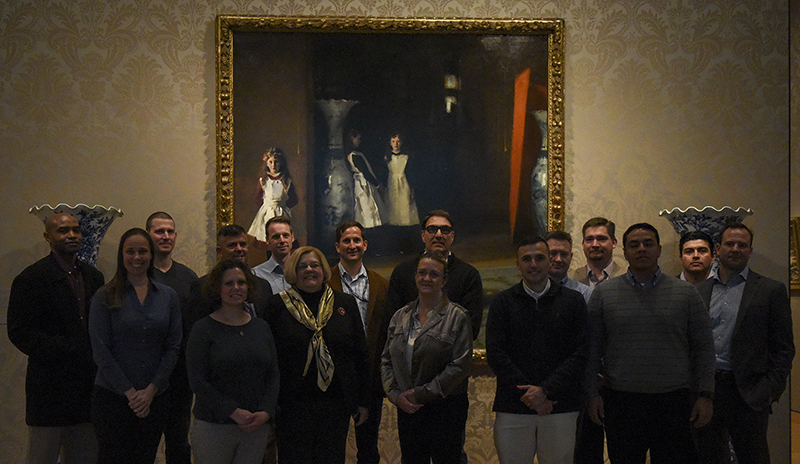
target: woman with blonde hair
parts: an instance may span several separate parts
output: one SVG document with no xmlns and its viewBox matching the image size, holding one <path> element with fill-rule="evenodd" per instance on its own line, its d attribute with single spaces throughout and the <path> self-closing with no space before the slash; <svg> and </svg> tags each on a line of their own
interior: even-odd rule
<svg viewBox="0 0 800 464">
<path fill-rule="evenodd" d="M 274 335 L 281 378 L 281 385 L 278 400 L 279 412 L 276 419 L 278 456 L 279 464 L 293 464 L 344 463 L 347 435 L 351 416 L 359 426 L 367 417 L 368 393 L 368 356 L 364 331 L 358 305 L 353 297 L 331 289 L 328 283 L 332 272 L 321 250 L 307 246 L 294 251 L 284 267 L 285 277 L 291 288 L 271 297 L 267 305 L 267 319 Z"/>
</svg>

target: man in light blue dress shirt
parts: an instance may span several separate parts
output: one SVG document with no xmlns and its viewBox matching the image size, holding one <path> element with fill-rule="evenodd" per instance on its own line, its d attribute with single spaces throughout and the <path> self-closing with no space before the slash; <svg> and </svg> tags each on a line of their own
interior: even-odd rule
<svg viewBox="0 0 800 464">
<path fill-rule="evenodd" d="M 549 253 L 551 264 L 549 274 L 552 279 L 567 288 L 580 292 L 583 296 L 587 303 L 592 292 L 592 287 L 586 284 L 577 281 L 567 276 L 573 257 L 571 235 L 565 231 L 553 231 L 546 234 L 544 238 L 549 248 Z"/>
<path fill-rule="evenodd" d="M 294 238 L 290 219 L 285 216 L 276 216 L 269 219 L 266 224 L 267 249 L 271 252 L 270 258 L 265 262 L 252 268 L 252 272 L 257 276 L 268 281 L 272 289 L 274 295 L 289 288 L 291 286 L 286 282 L 283 270 L 285 264 L 291 254 Z"/>
<path fill-rule="evenodd" d="M 752 251 L 753 232 L 741 222 L 723 226 L 717 250 L 720 265 L 716 277 L 699 283 L 697 287 L 709 310 L 712 322 L 716 357 L 716 375 L 713 418 L 708 425 L 698 430 L 697 439 L 701 463 L 717 463 L 730 462 L 728 436 L 740 464 L 770 462 L 767 433 L 771 404 L 777 401 L 785 389 L 795 351 L 793 339 L 790 303 L 784 283 L 760 275 L 749 269 L 748 264 Z"/>
</svg>

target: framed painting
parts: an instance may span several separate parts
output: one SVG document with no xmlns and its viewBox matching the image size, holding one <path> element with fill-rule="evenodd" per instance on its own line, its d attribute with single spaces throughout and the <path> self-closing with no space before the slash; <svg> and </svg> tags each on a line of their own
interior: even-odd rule
<svg viewBox="0 0 800 464">
<path fill-rule="evenodd" d="M 332 251 L 335 227 L 342 220 L 359 220 L 366 228 L 371 250 L 388 257 L 404 254 L 402 228 L 410 227 L 419 247 L 419 221 L 430 210 L 445 209 L 455 218 L 459 246 L 470 247 L 470 261 L 491 260 L 499 253 L 507 257 L 516 238 L 564 228 L 564 22 L 558 19 L 501 20 L 230 16 L 218 16 L 216 25 L 217 49 L 217 225 L 236 223 L 248 230 L 254 241 L 263 241 L 263 222 L 274 214 L 290 214 L 298 241 Z"/>
<path fill-rule="evenodd" d="M 800 217 L 793 217 L 790 221 L 790 286 L 791 290 L 800 290 Z"/>
</svg>

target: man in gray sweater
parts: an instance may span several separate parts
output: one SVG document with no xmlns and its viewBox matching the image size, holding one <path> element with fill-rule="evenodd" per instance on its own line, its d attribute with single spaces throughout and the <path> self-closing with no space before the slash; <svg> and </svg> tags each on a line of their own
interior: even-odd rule
<svg viewBox="0 0 800 464">
<path fill-rule="evenodd" d="M 658 265 L 661 249 L 658 232 L 651 224 L 639 223 L 629 227 L 623 236 L 624 255 L 629 264 L 628 272 L 596 287 L 588 304 L 591 349 L 586 379 L 590 399 L 589 414 L 593 421 L 605 426 L 609 456 L 612 462 L 644 463 L 649 449 L 652 463 L 688 463 L 697 460 L 691 434 L 691 427 L 699 428 L 708 423 L 712 416 L 715 366 L 715 356 L 710 319 L 700 294 L 692 284 L 662 273 Z M 605 386 L 600 392 L 596 381 L 598 371 L 605 377 Z"/>
</svg>

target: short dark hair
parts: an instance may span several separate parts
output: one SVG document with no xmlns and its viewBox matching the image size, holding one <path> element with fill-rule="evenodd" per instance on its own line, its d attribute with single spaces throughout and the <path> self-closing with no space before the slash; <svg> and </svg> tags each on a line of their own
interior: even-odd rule
<svg viewBox="0 0 800 464">
<path fill-rule="evenodd" d="M 741 222 L 728 222 L 723 226 L 718 235 L 719 243 L 722 243 L 722 237 L 724 232 L 729 229 L 735 229 L 746 230 L 750 237 L 750 246 L 752 246 L 754 235 L 752 230 Z"/>
<path fill-rule="evenodd" d="M 686 242 L 696 240 L 700 240 L 705 241 L 708 245 L 712 255 L 716 254 L 715 253 L 714 244 L 712 237 L 708 234 L 702 231 L 697 230 L 693 230 L 685 233 L 681 236 L 679 243 L 679 255 L 682 255 L 684 246 Z"/>
<path fill-rule="evenodd" d="M 145 230 L 148 232 L 152 229 L 152 221 L 155 219 L 160 219 L 169 220 L 173 221 L 173 225 L 175 223 L 174 219 L 167 213 L 162 211 L 152 213 L 148 218 L 147 217 Z"/>
<path fill-rule="evenodd" d="M 443 277 L 447 278 L 448 270 L 448 262 L 446 257 L 441 252 L 437 251 L 425 251 L 416 259 L 414 268 L 415 270 L 419 267 L 419 263 L 424 259 L 429 259 L 438 263 L 443 266 Z"/>
<path fill-rule="evenodd" d="M 217 236 L 218 241 L 223 237 L 237 237 L 241 235 L 246 233 L 245 229 L 241 226 L 237 224 L 228 224 L 219 229 Z"/>
<path fill-rule="evenodd" d="M 637 223 L 632 225 L 624 232 L 623 237 L 623 246 L 624 248 L 627 242 L 627 238 L 630 233 L 635 230 L 644 230 L 649 231 L 654 233 L 656 239 L 656 243 L 660 246 L 660 237 L 658 232 L 655 227 L 648 223 L 643 222 L 641 223 Z"/>
<path fill-rule="evenodd" d="M 442 217 L 447 220 L 450 224 L 452 228 L 456 228 L 454 222 L 451 216 L 447 211 L 440 209 L 436 210 L 433 210 L 427 213 L 426 215 L 420 223 L 422 230 L 427 226 L 427 222 L 433 217 Z"/>
<path fill-rule="evenodd" d="M 544 238 L 537 236 L 527 236 L 520 241 L 517 245 L 516 250 L 524 246 L 534 245 L 540 243 L 544 244 L 549 254 L 549 246 Z"/>
<path fill-rule="evenodd" d="M 292 231 L 292 223 L 290 218 L 282 215 L 278 215 L 273 217 L 268 220 L 265 225 L 265 231 L 268 231 L 270 225 L 278 223 L 287 225 L 290 227 L 290 231 Z"/>
<path fill-rule="evenodd" d="M 561 241 L 565 241 L 572 245 L 572 240 L 571 236 L 568 232 L 559 230 L 549 232 L 543 237 L 545 241 L 554 240 Z"/>
<path fill-rule="evenodd" d="M 360 230 L 363 240 L 364 236 L 364 228 L 362 224 L 357 221 L 342 221 L 337 227 L 335 231 L 336 240 L 337 244 L 339 242 L 344 231 L 352 227 L 356 227 Z"/>
<path fill-rule="evenodd" d="M 582 228 L 582 237 L 586 238 L 585 237 L 586 230 L 591 227 L 604 227 L 607 229 L 608 233 L 612 240 L 616 240 L 615 233 L 615 223 L 603 217 L 595 217 L 590 219 L 585 222 Z"/>
<path fill-rule="evenodd" d="M 205 283 L 204 289 L 206 296 L 212 303 L 212 307 L 215 309 L 219 308 L 221 304 L 221 295 L 222 279 L 225 272 L 231 269 L 238 268 L 243 272 L 248 287 L 247 298 L 248 301 L 253 301 L 257 291 L 255 278 L 247 265 L 239 260 L 230 258 L 221 261 L 215 265 L 209 274 L 209 276 Z"/>
</svg>

